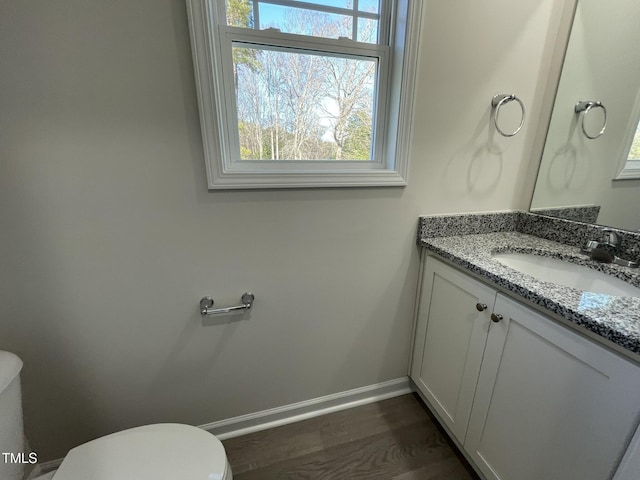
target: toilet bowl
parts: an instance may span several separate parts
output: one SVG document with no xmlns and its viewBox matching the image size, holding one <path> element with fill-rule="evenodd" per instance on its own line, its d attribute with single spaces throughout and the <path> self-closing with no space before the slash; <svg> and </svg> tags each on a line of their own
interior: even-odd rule
<svg viewBox="0 0 640 480">
<path fill-rule="evenodd" d="M 232 474 L 223 445 L 215 436 L 199 428 L 181 424 L 151 424 L 114 433 L 83 444 L 70 450 L 55 473 L 48 473 L 40 479 L 69 480 L 232 480 Z M 8 352 L 0 351 L 0 451 L 17 454 L 23 452 L 22 411 L 19 375 L 23 362 L 16 356 Z M 2 461 L 0 465 L 0 480 L 21 480 L 23 475 L 22 464 Z"/>
<path fill-rule="evenodd" d="M 52 480 L 160 480 L 165 479 L 196 480 L 232 480 L 232 475 L 222 443 L 213 435 L 197 427 L 179 424 L 154 424 L 126 430 L 102 437 L 71 449 L 55 474 Z"/>
</svg>

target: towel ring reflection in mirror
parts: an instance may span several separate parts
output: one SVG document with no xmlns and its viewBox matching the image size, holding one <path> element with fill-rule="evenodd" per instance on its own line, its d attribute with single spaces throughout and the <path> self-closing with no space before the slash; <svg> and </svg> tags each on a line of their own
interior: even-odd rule
<svg viewBox="0 0 640 480">
<path fill-rule="evenodd" d="M 497 94 L 492 99 L 491 104 L 493 111 L 493 119 L 496 130 L 502 135 L 506 137 L 511 137 L 516 135 L 520 131 L 524 124 L 525 118 L 525 108 L 523 103 L 515 94 Z M 502 106 L 514 100 L 517 101 L 520 106 L 522 114 L 521 120 L 519 126 L 513 132 L 509 133 L 504 132 L 499 126 L 499 111 Z"/>
<path fill-rule="evenodd" d="M 597 101 L 579 101 L 575 106 L 574 110 L 577 115 L 584 111 L 581 121 L 581 127 L 584 134 L 587 138 L 592 139 L 596 139 L 602 135 L 605 131 L 607 124 L 607 109 L 601 102 Z M 585 120 L 589 112 L 594 108 L 602 108 L 604 117 L 602 129 L 597 134 L 593 136 L 588 134 L 585 127 Z"/>
</svg>

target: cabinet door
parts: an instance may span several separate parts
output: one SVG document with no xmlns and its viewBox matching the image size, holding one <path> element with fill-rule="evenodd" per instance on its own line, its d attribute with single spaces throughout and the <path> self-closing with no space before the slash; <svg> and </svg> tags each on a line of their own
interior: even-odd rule
<svg viewBox="0 0 640 480">
<path fill-rule="evenodd" d="M 636 480 L 640 479 L 640 426 L 636 431 L 636 432 L 624 456 L 614 477 L 614 480 Z"/>
<path fill-rule="evenodd" d="M 419 306 L 413 357 L 410 376 L 453 435 L 463 444 L 475 389 L 490 322 L 489 317 L 495 297 L 495 291 L 489 287 L 431 257 L 427 257 L 423 275 L 422 289 Z M 477 305 L 485 309 L 479 312 Z"/>
<path fill-rule="evenodd" d="M 640 367 L 520 304 L 499 294 L 493 311 L 503 316 L 502 320 L 491 325 L 465 444 L 465 449 L 488 479 L 515 480 L 599 480 L 610 479 L 637 425 L 640 406 Z"/>
</svg>

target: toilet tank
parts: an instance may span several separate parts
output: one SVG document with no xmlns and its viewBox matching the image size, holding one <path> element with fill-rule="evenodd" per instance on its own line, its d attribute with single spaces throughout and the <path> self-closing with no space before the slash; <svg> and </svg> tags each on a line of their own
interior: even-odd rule
<svg viewBox="0 0 640 480">
<path fill-rule="evenodd" d="M 8 454 L 22 454 L 24 450 L 24 443 L 20 379 L 19 375 L 23 364 L 19 357 L 9 352 L 0 351 L 0 480 L 21 480 L 24 472 L 23 464 L 14 457 L 13 462 Z"/>
</svg>

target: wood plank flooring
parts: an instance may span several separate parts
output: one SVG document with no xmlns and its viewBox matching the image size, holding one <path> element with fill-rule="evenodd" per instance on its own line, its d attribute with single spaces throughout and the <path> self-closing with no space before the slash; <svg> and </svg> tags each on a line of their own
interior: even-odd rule
<svg viewBox="0 0 640 480">
<path fill-rule="evenodd" d="M 478 478 L 415 394 L 410 394 L 379 402 L 223 441 L 233 472 L 234 480 L 359 480 L 477 480 Z"/>
</svg>

